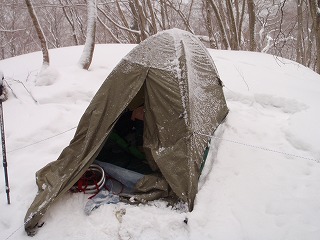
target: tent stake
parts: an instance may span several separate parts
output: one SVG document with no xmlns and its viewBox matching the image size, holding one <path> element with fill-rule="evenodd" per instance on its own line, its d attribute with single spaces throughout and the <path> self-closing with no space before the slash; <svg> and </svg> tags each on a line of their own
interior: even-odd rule
<svg viewBox="0 0 320 240">
<path fill-rule="evenodd" d="M 10 204 L 10 198 L 9 191 L 10 193 L 9 184 L 8 176 L 7 165 L 6 155 L 5 138 L 4 128 L 3 111 L 2 100 L 0 100 L 0 118 L 1 132 L 2 146 L 3 164 L 5 180 L 6 191 L 7 197 L 7 203 Z"/>
</svg>

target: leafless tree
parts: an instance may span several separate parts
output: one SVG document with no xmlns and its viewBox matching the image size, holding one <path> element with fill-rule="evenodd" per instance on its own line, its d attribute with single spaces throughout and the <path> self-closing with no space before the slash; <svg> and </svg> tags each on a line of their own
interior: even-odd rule
<svg viewBox="0 0 320 240">
<path fill-rule="evenodd" d="M 320 0 L 309 0 L 310 10 L 312 18 L 312 27 L 314 32 L 316 43 L 316 52 L 315 56 L 316 56 L 315 62 L 315 66 L 316 72 L 320 74 Z"/>
<path fill-rule="evenodd" d="M 319 0 L 228 0 L 224 1 L 212 0 L 125 0 L 95 0 L 97 6 L 95 31 L 94 40 L 90 43 L 139 43 L 148 37 L 164 29 L 175 28 L 184 29 L 197 35 L 208 47 L 224 49 L 237 49 L 253 51 L 260 51 L 292 59 L 319 72 L 319 48 L 320 42 L 319 35 Z M 26 0 L 26 2 L 32 1 L 33 11 L 37 13 L 37 21 L 41 28 L 44 40 L 46 40 L 47 48 L 54 48 L 75 45 L 81 45 L 93 35 L 87 32 L 90 28 L 91 22 L 87 20 L 89 0 Z M 34 30 L 33 23 L 24 1 L 18 0 L 0 0 L 0 32 L 0 59 L 45 49 L 38 36 L 38 32 Z"/>
<path fill-rule="evenodd" d="M 39 39 L 41 44 L 41 48 L 43 55 L 43 67 L 49 66 L 50 61 L 49 57 L 49 53 L 46 39 L 43 32 L 34 10 L 32 5 L 31 0 L 25 0 L 26 5 L 34 26 Z"/>
<path fill-rule="evenodd" d="M 73 11 L 69 9 L 71 8 L 69 7 L 65 7 L 66 3 L 65 3 L 61 0 L 59 0 L 60 3 L 62 7 L 63 13 L 65 17 L 65 18 L 69 24 L 71 28 L 71 33 L 74 41 L 74 45 L 79 45 L 79 42 L 76 30 L 76 26 L 75 19 L 73 16 Z"/>
<path fill-rule="evenodd" d="M 152 3 L 151 0 L 146 0 L 149 12 L 149 13 L 151 20 L 151 24 L 150 24 L 152 28 L 152 33 L 155 34 L 156 34 L 158 30 L 156 29 L 158 29 L 157 26 L 155 14 L 154 8 Z"/>
<path fill-rule="evenodd" d="M 304 54 L 303 39 L 304 32 L 303 25 L 303 0 L 297 0 L 297 32 L 296 51 L 296 60 L 298 63 L 305 64 Z"/>
<path fill-rule="evenodd" d="M 226 0 L 226 15 L 229 28 L 230 34 L 229 32 L 230 36 L 231 49 L 236 50 L 240 49 L 239 48 L 238 33 L 235 19 L 234 14 L 233 7 L 231 1 L 232 0 Z"/>
<path fill-rule="evenodd" d="M 219 27 L 220 31 L 221 39 L 222 44 L 224 49 L 229 49 L 230 47 L 228 39 L 226 35 L 225 27 L 223 23 L 222 18 L 219 11 L 217 6 L 213 0 L 209 0 L 209 2 L 212 8 L 215 15 L 216 20 L 217 18 L 217 23 Z"/>
<path fill-rule="evenodd" d="M 250 51 L 255 51 L 256 49 L 255 32 L 255 23 L 256 19 L 255 14 L 255 10 L 254 1 L 252 0 L 247 0 L 248 11 L 249 19 L 249 36 L 250 48 L 249 46 Z"/>
<path fill-rule="evenodd" d="M 161 27 L 163 30 L 171 28 L 170 27 L 170 22 L 168 16 L 168 7 L 166 1 L 167 0 L 160 0 L 160 7 L 161 23 L 160 21 Z"/>
<path fill-rule="evenodd" d="M 188 18 L 184 13 L 181 7 L 181 6 L 180 2 L 179 4 L 175 4 L 174 1 L 170 0 L 167 0 L 168 7 L 169 5 L 170 7 L 170 8 L 174 10 L 180 17 L 184 24 L 185 29 L 192 33 L 194 33 L 194 31 L 191 26 L 190 23 L 189 19 Z"/>
<path fill-rule="evenodd" d="M 236 23 L 238 30 L 238 37 L 240 49 L 243 45 L 244 47 L 243 40 L 243 28 L 244 18 L 246 7 L 246 0 L 242 0 L 242 4 L 240 0 L 235 0 L 234 2 L 236 14 Z"/>
<path fill-rule="evenodd" d="M 87 23 L 86 40 L 82 54 L 79 61 L 79 65 L 84 69 L 88 70 L 92 61 L 95 45 L 96 28 L 97 14 L 97 7 L 96 0 L 87 0 L 87 14 L 88 18 Z"/>
<path fill-rule="evenodd" d="M 210 5 L 209 0 L 203 0 L 205 1 L 204 4 L 205 13 L 206 21 L 206 26 L 208 33 L 209 40 L 209 44 L 210 48 L 217 48 L 215 41 L 213 29 L 212 24 L 212 11 Z"/>
<path fill-rule="evenodd" d="M 26 29 L 20 25 L 20 21 L 18 17 L 19 15 L 21 16 L 20 10 L 15 8 L 16 1 L 14 0 L 10 3 L 5 1 L 0 5 L 0 12 L 4 14 L 0 14 L 0 40 L 1 58 L 3 59 L 7 57 L 12 57 L 20 53 L 22 46 L 23 48 L 23 44 L 16 44 L 16 41 L 23 40 L 18 38 Z"/>
</svg>

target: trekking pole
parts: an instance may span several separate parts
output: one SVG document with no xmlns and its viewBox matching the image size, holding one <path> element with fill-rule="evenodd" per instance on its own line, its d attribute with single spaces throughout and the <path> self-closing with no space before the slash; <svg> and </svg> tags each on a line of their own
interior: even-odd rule
<svg viewBox="0 0 320 240">
<path fill-rule="evenodd" d="M 7 165 L 6 155 L 5 138 L 4 128 L 3 111 L 2 100 L 0 100 L 0 118 L 1 132 L 2 146 L 3 164 L 5 180 L 6 191 L 7 197 L 7 203 L 10 204 L 10 198 L 9 191 L 10 193 L 9 184 L 8 176 Z"/>
</svg>

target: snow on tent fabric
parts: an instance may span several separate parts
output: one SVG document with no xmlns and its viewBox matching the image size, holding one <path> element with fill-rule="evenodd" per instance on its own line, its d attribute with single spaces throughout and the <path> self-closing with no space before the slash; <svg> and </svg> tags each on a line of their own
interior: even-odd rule
<svg viewBox="0 0 320 240">
<path fill-rule="evenodd" d="M 187 204 L 192 211 L 197 188 L 204 152 L 208 142 L 208 138 L 198 132 L 211 135 L 227 115 L 228 110 L 222 89 L 222 85 L 213 61 L 207 50 L 197 37 L 185 31 L 177 29 L 170 29 L 159 33 L 146 39 L 125 56 L 109 75 L 96 94 L 80 120 L 75 134 L 69 145 L 62 152 L 57 160 L 50 163 L 36 173 L 38 192 L 25 217 L 25 229 L 28 234 L 33 234 L 35 228 L 50 205 L 71 188 L 94 161 L 107 140 L 119 117 L 125 109 L 132 109 L 143 104 L 145 109 L 143 140 L 143 148 L 148 164 L 153 171 L 139 180 L 135 186 L 134 198 L 139 201 L 145 201 L 174 196 Z"/>
</svg>

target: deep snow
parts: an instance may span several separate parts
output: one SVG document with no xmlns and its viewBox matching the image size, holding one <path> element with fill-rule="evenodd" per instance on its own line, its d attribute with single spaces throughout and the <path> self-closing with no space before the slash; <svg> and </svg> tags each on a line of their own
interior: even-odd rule
<svg viewBox="0 0 320 240">
<path fill-rule="evenodd" d="M 102 206 L 87 217 L 83 210 L 89 196 L 82 194 L 67 194 L 50 208 L 43 219 L 45 223 L 33 239 L 194 239 L 236 240 L 245 239 L 259 240 L 288 239 L 318 240 L 320 235 L 320 128 L 318 124 L 320 120 L 320 76 L 309 69 L 291 61 L 260 53 L 210 50 L 222 80 L 225 86 L 224 90 L 230 112 L 226 120 L 218 129 L 212 139 L 212 146 L 206 166 L 200 180 L 194 211 L 189 213 L 167 207 L 164 201 L 156 201 L 145 205 L 133 206 L 122 203 Z M 35 172 L 48 163 L 56 159 L 62 150 L 70 141 L 80 118 L 95 93 L 108 74 L 124 55 L 132 49 L 134 45 L 96 45 L 93 61 L 89 71 L 80 69 L 77 65 L 83 46 L 50 50 L 51 66 L 40 74 L 42 55 L 38 52 L 0 61 L 0 70 L 5 74 L 5 80 L 9 85 L 9 99 L 3 103 L 4 111 L 11 204 L 7 206 L 3 170 L 0 171 L 0 239 L 30 239 L 24 231 L 23 222 L 25 214 L 36 194 Z M 188 217 L 188 224 L 183 223 Z"/>
</svg>

